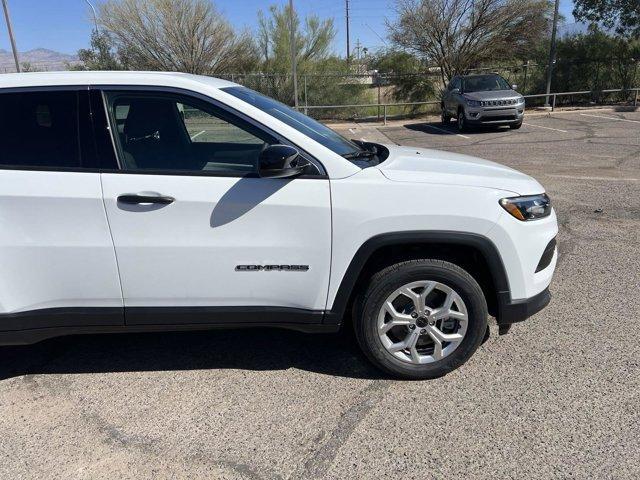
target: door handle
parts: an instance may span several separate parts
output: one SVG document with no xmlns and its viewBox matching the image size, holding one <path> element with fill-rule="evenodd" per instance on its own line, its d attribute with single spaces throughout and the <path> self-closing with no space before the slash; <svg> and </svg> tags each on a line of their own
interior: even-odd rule
<svg viewBox="0 0 640 480">
<path fill-rule="evenodd" d="M 169 205 L 175 201 L 175 198 L 168 196 L 159 195 L 141 194 L 124 194 L 117 197 L 117 202 L 131 205 L 150 204 Z"/>
</svg>

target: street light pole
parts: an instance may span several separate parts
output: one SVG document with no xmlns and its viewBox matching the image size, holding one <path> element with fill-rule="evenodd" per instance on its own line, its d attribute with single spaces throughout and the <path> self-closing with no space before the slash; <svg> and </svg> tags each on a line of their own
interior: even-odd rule
<svg viewBox="0 0 640 480">
<path fill-rule="evenodd" d="M 19 74 L 21 72 L 19 60 L 18 53 L 14 36 L 7 3 L 7 0 L 2 0 L 5 17 L 9 36 L 15 62 L 16 70 Z"/>
<path fill-rule="evenodd" d="M 99 32 L 96 9 L 93 4 L 88 0 L 84 0 L 89 6 L 91 8 L 93 16 L 94 21 L 95 29 L 96 34 L 100 33 Z"/>
<path fill-rule="evenodd" d="M 294 93 L 294 105 L 297 110 L 299 106 L 298 91 L 297 68 L 297 59 L 296 36 L 294 14 L 294 9 L 293 0 L 289 0 L 290 16 L 290 32 L 291 54 L 292 70 Z"/>
<path fill-rule="evenodd" d="M 556 41 L 557 27 L 559 12 L 559 6 L 560 0 L 555 0 L 555 4 L 553 22 L 551 42 L 549 57 L 548 70 L 547 74 L 546 95 L 545 107 L 549 107 L 549 96 L 551 88 L 553 69 L 555 61 L 556 51 Z"/>
</svg>

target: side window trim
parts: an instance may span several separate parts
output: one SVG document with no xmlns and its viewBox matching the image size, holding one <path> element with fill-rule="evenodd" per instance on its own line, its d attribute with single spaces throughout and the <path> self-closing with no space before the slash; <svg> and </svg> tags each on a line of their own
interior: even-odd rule
<svg viewBox="0 0 640 480">
<path fill-rule="evenodd" d="M 114 135 L 113 119 L 107 100 L 107 93 L 140 94 L 177 95 L 192 99 L 196 102 L 209 104 L 215 109 L 223 112 L 228 116 L 234 117 L 266 135 L 273 138 L 279 143 L 292 146 L 299 150 L 300 154 L 317 168 L 318 174 L 303 175 L 297 178 L 306 179 L 328 179 L 326 170 L 320 161 L 304 149 L 275 131 L 258 122 L 244 114 L 215 99 L 197 92 L 174 87 L 168 87 L 133 85 L 91 85 L 89 90 L 100 91 L 109 124 L 109 133 L 119 166 L 117 171 L 111 170 L 110 173 L 167 175 L 180 176 L 199 176 L 242 177 L 247 175 L 234 173 L 212 172 L 157 170 L 129 170 L 122 168 L 117 140 Z"/>
</svg>

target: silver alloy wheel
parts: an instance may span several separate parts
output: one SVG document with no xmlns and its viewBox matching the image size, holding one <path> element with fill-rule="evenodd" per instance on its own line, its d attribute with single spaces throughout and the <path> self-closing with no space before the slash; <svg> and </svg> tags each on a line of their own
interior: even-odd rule
<svg viewBox="0 0 640 480">
<path fill-rule="evenodd" d="M 398 359 L 413 364 L 426 364 L 438 361 L 448 356 L 460 345 L 466 334 L 468 323 L 468 313 L 465 303 L 457 292 L 447 285 L 434 281 L 420 281 L 406 284 L 388 296 L 379 312 L 377 324 L 379 338 L 386 349 Z"/>
</svg>

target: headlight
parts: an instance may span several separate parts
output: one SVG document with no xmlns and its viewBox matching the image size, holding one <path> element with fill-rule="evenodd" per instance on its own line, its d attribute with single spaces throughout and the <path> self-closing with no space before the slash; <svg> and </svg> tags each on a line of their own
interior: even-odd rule
<svg viewBox="0 0 640 480">
<path fill-rule="evenodd" d="M 521 97 L 517 99 L 517 104 L 524 104 L 525 102 L 525 98 L 523 97 Z"/>
<path fill-rule="evenodd" d="M 539 194 L 541 195 L 524 196 L 501 199 L 499 203 L 505 210 L 518 220 L 527 221 L 544 218 L 550 215 L 552 208 L 550 198 L 545 194 Z"/>
<path fill-rule="evenodd" d="M 478 107 L 482 105 L 482 103 L 483 102 L 466 98 L 465 97 L 465 101 L 469 106 Z"/>
</svg>

